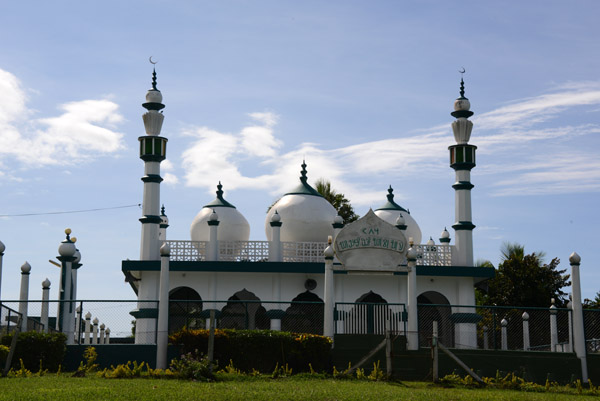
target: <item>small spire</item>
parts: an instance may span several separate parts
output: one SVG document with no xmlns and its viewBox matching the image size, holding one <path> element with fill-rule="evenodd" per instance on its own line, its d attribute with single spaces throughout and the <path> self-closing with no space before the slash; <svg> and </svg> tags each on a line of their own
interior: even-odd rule
<svg viewBox="0 0 600 401">
<path fill-rule="evenodd" d="M 304 183 L 308 182 L 307 181 L 307 172 L 306 168 L 307 166 L 305 162 L 305 160 L 303 160 L 303 162 L 301 166 L 302 167 L 300 180 Z"/>
<path fill-rule="evenodd" d="M 387 197 L 388 201 L 392 202 L 394 197 L 393 190 L 392 186 L 390 185 L 388 189 L 388 193 Z"/>
<path fill-rule="evenodd" d="M 165 208 L 164 203 L 161 208 L 161 216 L 165 216 L 166 215 L 165 212 Z"/>
<path fill-rule="evenodd" d="M 217 186 L 217 192 L 216 190 L 217 197 L 218 199 L 223 200 L 223 194 L 222 187 L 223 187 L 220 181 L 219 182 Z"/>
<path fill-rule="evenodd" d="M 465 94 L 464 85 L 464 81 L 462 77 L 461 76 L 461 80 L 460 93 L 461 97 L 464 98 L 464 92 Z"/>
<path fill-rule="evenodd" d="M 153 68 L 153 72 L 152 85 L 153 90 L 158 90 L 157 87 L 157 75 L 155 69 L 156 68 Z"/>
</svg>

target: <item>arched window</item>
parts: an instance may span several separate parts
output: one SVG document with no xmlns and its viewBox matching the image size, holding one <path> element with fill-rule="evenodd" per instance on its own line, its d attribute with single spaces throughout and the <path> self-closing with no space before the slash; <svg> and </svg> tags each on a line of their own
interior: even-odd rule
<svg viewBox="0 0 600 401">
<path fill-rule="evenodd" d="M 450 317 L 452 313 L 450 303 L 444 295 L 435 291 L 427 291 L 417 297 L 418 311 L 419 343 L 421 347 L 429 347 L 431 338 L 433 334 L 433 322 L 437 320 L 438 330 L 438 337 L 442 344 L 449 347 L 453 347 L 453 325 Z"/>
<path fill-rule="evenodd" d="M 286 309 L 286 313 L 282 320 L 282 331 L 288 331 L 302 333 L 322 334 L 324 322 L 324 302 L 317 295 L 307 290 L 294 298 L 291 303 L 290 307 Z"/>
<path fill-rule="evenodd" d="M 247 329 L 253 330 L 258 329 L 270 329 L 270 322 L 266 314 L 266 310 L 262 305 L 259 298 L 253 293 L 245 289 L 237 292 L 228 299 L 227 305 L 223 307 L 219 326 L 220 328 Z"/>
<path fill-rule="evenodd" d="M 199 317 L 202 310 L 202 300 L 199 294 L 191 288 L 187 287 L 179 287 L 170 291 L 169 298 L 169 333 L 175 332 L 185 327 L 192 329 L 203 328 L 203 324 L 204 320 Z"/>
</svg>

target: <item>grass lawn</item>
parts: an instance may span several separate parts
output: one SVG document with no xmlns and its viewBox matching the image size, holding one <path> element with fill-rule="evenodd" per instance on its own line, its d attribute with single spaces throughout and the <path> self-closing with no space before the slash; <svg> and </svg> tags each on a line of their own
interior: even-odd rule
<svg viewBox="0 0 600 401">
<path fill-rule="evenodd" d="M 41 377 L 17 378 L 0 378 L 0 400 L 133 400 L 137 401 L 154 400 L 244 400 L 289 400 L 332 401 L 336 400 L 379 401 L 391 400 L 436 401 L 480 400 L 485 401 L 554 400 L 600 400 L 599 396 L 589 396 L 577 395 L 574 390 L 571 394 L 525 392 L 493 389 L 444 388 L 420 382 L 397 383 L 306 378 L 282 378 L 275 380 L 268 378 L 249 378 L 242 380 L 235 379 L 212 383 L 204 383 L 170 379 L 105 379 L 92 376 L 81 378 L 73 378 L 67 375 L 60 376 L 49 375 Z"/>
</svg>

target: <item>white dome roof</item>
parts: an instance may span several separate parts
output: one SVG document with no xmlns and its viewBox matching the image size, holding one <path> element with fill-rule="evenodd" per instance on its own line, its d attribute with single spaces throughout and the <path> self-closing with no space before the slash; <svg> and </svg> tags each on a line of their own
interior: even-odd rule
<svg viewBox="0 0 600 401">
<path fill-rule="evenodd" d="M 335 209 L 326 199 L 307 183 L 306 164 L 303 163 L 299 185 L 290 192 L 286 194 L 273 205 L 267 214 L 265 221 L 265 231 L 267 239 L 271 240 L 272 228 L 270 224 L 272 216 L 277 212 L 281 217 L 281 241 L 288 242 L 326 242 L 329 235 L 333 235 L 333 222 L 338 213 Z"/>
<path fill-rule="evenodd" d="M 399 205 L 393 200 L 394 196 L 392 186 L 389 187 L 387 197 L 388 201 L 374 212 L 378 217 L 395 226 L 400 213 L 401 213 L 406 225 L 405 236 L 407 240 L 412 237 L 415 244 L 421 244 L 422 234 L 420 228 L 414 218 L 410 214 L 408 210 Z"/>
<path fill-rule="evenodd" d="M 219 241 L 248 241 L 250 234 L 250 227 L 248 222 L 242 214 L 231 204 L 224 199 L 221 182 L 219 182 L 216 199 L 203 207 L 194 219 L 191 225 L 190 232 L 192 241 L 209 241 L 209 229 L 208 222 L 213 210 L 217 211 L 219 223 L 217 233 L 217 237 Z"/>
</svg>

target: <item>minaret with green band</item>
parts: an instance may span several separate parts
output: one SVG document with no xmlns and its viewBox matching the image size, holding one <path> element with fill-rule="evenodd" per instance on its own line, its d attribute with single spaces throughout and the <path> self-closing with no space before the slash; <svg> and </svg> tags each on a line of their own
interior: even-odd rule
<svg viewBox="0 0 600 401">
<path fill-rule="evenodd" d="M 476 151 L 477 147 L 468 143 L 473 126 L 472 122 L 467 119 L 474 114 L 470 109 L 470 102 L 464 95 L 464 82 L 461 78 L 460 96 L 454 103 L 454 111 L 450 114 L 457 119 L 452 124 L 456 144 L 449 147 L 450 155 L 450 166 L 455 170 L 456 180 L 453 186 L 455 190 L 455 223 L 452 227 L 455 231 L 455 243 L 457 256 L 455 264 L 462 266 L 473 266 L 473 239 L 472 232 L 475 226 L 472 222 L 471 199 L 471 190 L 474 186 L 470 181 L 470 170 L 476 166 Z"/>
<path fill-rule="evenodd" d="M 143 116 L 146 135 L 138 138 L 140 143 L 140 158 L 144 161 L 145 175 L 141 178 L 144 184 L 142 211 L 143 216 L 139 219 L 142 225 L 140 260 L 160 260 L 159 250 L 161 245 L 159 241 L 159 231 L 162 220 L 160 213 L 160 184 L 163 179 L 160 175 L 160 163 L 165 159 L 167 139 L 160 136 L 164 116 L 161 111 L 165 106 L 162 102 L 162 94 L 157 88 L 156 73 L 154 69 L 153 73 L 152 88 L 146 93 L 146 102 L 142 106 L 148 110 Z"/>
</svg>

